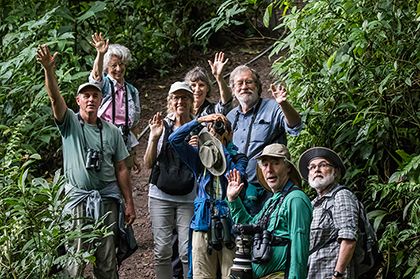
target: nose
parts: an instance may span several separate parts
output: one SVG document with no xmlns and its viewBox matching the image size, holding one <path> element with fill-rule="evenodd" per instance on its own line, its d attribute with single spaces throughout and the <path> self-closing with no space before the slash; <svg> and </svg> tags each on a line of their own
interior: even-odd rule
<svg viewBox="0 0 420 279">
<path fill-rule="evenodd" d="M 267 164 L 264 169 L 265 172 L 267 173 L 271 173 L 273 170 L 272 164 L 271 163 L 267 163 Z"/>
</svg>

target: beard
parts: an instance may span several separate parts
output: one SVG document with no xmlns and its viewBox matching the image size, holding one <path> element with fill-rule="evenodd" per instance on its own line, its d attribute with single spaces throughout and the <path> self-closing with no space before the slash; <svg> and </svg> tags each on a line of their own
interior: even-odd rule
<svg viewBox="0 0 420 279">
<path fill-rule="evenodd" d="M 246 91 L 250 93 L 250 95 L 243 95 L 239 94 L 235 96 L 242 107 L 246 107 L 253 106 L 258 100 L 260 96 L 258 94 L 256 90 L 249 89 Z"/>
<path fill-rule="evenodd" d="M 312 179 L 310 178 L 308 182 L 309 182 L 310 187 L 311 187 L 318 191 L 322 191 L 332 184 L 333 184 L 335 180 L 335 176 L 334 172 L 331 172 L 331 173 L 327 175 L 322 178 L 318 178 Z"/>
</svg>

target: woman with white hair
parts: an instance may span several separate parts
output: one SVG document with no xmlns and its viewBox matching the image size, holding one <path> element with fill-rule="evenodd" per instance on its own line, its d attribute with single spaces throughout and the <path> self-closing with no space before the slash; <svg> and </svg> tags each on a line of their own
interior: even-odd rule
<svg viewBox="0 0 420 279">
<path fill-rule="evenodd" d="M 125 75 L 127 67 L 132 59 L 130 51 L 127 47 L 119 44 L 109 44 L 109 40 L 105 40 L 101 33 L 95 33 L 92 37 L 92 44 L 98 52 L 94 62 L 93 69 L 89 77 L 89 82 L 96 84 L 102 89 L 103 97 L 101 105 L 98 112 L 98 116 L 104 120 L 112 123 L 118 127 L 122 134 L 127 148 L 131 155 L 126 161 L 128 167 L 139 170 L 139 164 L 136 159 L 136 155 L 135 148 L 138 147 L 138 142 L 135 136 L 137 132 L 140 116 L 140 107 L 139 92 L 132 84 L 125 81 Z"/>
</svg>

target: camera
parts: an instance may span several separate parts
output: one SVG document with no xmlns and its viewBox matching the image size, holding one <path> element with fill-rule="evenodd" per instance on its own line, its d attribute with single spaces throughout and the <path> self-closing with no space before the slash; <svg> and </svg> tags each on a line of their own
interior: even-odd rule
<svg viewBox="0 0 420 279">
<path fill-rule="evenodd" d="M 213 127 L 216 133 L 220 135 L 223 135 L 225 133 L 226 129 L 224 122 L 220 120 L 215 120 L 217 121 L 213 122 Z"/>
<path fill-rule="evenodd" d="M 189 134 L 187 136 L 185 140 L 185 141 L 189 142 L 190 141 L 192 136 L 198 135 L 200 132 L 205 126 L 201 125 L 199 125 L 197 126 L 191 130 Z"/>
<path fill-rule="evenodd" d="M 219 251 L 223 248 L 223 244 L 227 249 L 232 249 L 236 246 L 231 235 L 231 223 L 229 219 L 225 216 L 219 216 L 215 215 L 211 217 L 211 221 L 210 232 L 209 244 L 212 249 Z"/>
<path fill-rule="evenodd" d="M 87 170 L 91 170 L 93 169 L 97 171 L 100 171 L 101 165 L 101 160 L 100 151 L 89 148 L 88 150 L 87 148 L 86 161 L 85 166 Z"/>
<path fill-rule="evenodd" d="M 253 239 L 252 235 L 256 233 L 261 233 L 262 231 L 261 227 L 256 225 L 240 224 L 235 224 L 233 227 L 233 232 L 236 236 L 235 243 L 236 243 L 235 256 L 231 269 L 229 279 L 253 279 L 252 268 L 252 251 Z"/>
</svg>

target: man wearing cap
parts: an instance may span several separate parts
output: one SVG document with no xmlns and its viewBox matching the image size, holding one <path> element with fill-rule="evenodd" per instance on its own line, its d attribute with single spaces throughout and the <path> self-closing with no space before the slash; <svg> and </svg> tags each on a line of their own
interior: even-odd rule
<svg viewBox="0 0 420 279">
<path fill-rule="evenodd" d="M 101 239 L 95 254 L 96 261 L 94 267 L 95 278 L 118 278 L 115 235 L 125 222 L 131 224 L 136 219 L 129 176 L 124 160 L 128 155 L 123 139 L 117 128 L 113 125 L 98 119 L 97 112 L 102 98 L 101 89 L 92 84 L 86 83 L 79 86 L 76 98 L 79 109 L 78 115 L 69 109 L 59 91 L 55 71 L 55 59 L 58 53 L 51 55 L 47 45 L 42 45 L 37 50 L 36 58 L 42 65 L 44 69 L 46 90 L 51 101 L 54 118 L 62 136 L 63 148 L 64 172 L 67 179 L 66 192 L 69 196 L 69 202 L 64 209 L 75 216 L 71 230 L 80 229 L 89 220 L 97 220 L 105 214 L 109 214 L 104 222 L 104 226 L 111 226 L 114 234 Z M 67 275 L 71 277 L 80 277 L 83 272 L 83 265 L 71 261 L 66 268 Z M 80 238 L 74 242 L 74 253 L 80 253 L 87 245 Z"/>
<path fill-rule="evenodd" d="M 264 147 L 273 143 L 280 143 L 286 145 L 287 141 L 286 137 L 286 133 L 294 136 L 299 134 L 302 127 L 301 118 L 299 114 L 287 99 L 287 92 L 283 86 L 272 84 L 270 88 L 272 93 L 273 99 L 265 98 L 261 98 L 262 88 L 262 84 L 257 72 L 245 65 L 241 65 L 234 69 L 230 75 L 230 86 L 238 101 L 239 105 L 228 113 L 227 117 L 232 124 L 233 134 L 233 142 L 238 148 L 239 152 L 244 153 L 249 158 L 249 162 L 247 170 L 248 180 L 248 184 L 246 187 L 246 196 L 244 202 L 245 207 L 251 215 L 255 215 L 262 207 L 265 200 L 270 196 L 261 186 L 256 176 L 256 157 L 259 156 Z"/>
<path fill-rule="evenodd" d="M 300 190 L 301 180 L 300 175 L 290 159 L 290 154 L 286 146 L 282 144 L 272 144 L 265 147 L 262 152 L 257 158 L 257 175 L 260 182 L 266 190 L 273 193 L 272 197 L 265 203 L 261 211 L 252 218 L 247 212 L 242 201 L 238 196 L 243 186 L 237 176 L 236 171 L 230 172 L 227 194 L 228 203 L 233 221 L 238 224 L 254 224 L 256 232 L 266 231 L 264 235 L 270 239 L 271 259 L 259 260 L 253 251 L 254 260 L 252 264 L 253 273 L 255 278 L 306 278 L 310 227 L 312 212 L 312 207 L 309 199 L 304 192 Z M 252 247 L 254 252 L 259 247 Z M 255 235 L 253 244 L 256 244 Z"/>
<path fill-rule="evenodd" d="M 233 263 L 235 242 L 231 230 L 231 220 L 226 200 L 227 174 L 235 168 L 242 179 L 246 178 L 245 172 L 248 160 L 245 155 L 238 153 L 236 147 L 231 143 L 232 131 L 229 122 L 223 114 L 210 114 L 191 121 L 182 126 L 169 137 L 169 141 L 181 158 L 192 170 L 197 180 L 198 186 L 197 196 L 194 202 L 194 214 L 190 226 L 192 232 L 191 251 L 190 270 L 194 279 L 217 278 L 217 272 L 220 268 L 221 278 L 225 279 L 229 278 L 230 267 Z M 201 127 L 198 137 L 198 148 L 189 144 L 185 139 L 190 133 Z M 206 127 L 201 126 L 206 123 Z"/>
<path fill-rule="evenodd" d="M 338 189 L 342 187 L 338 182 L 341 177 L 345 174 L 345 167 L 339 155 L 332 150 L 324 147 L 315 147 L 309 149 L 302 154 L 299 161 L 299 169 L 304 179 L 308 180 L 309 184 L 317 193 L 317 197 L 312 201 L 313 207 L 313 219 L 311 224 L 310 245 L 310 249 L 308 278 L 318 279 L 331 278 L 357 278 L 353 261 L 353 256 L 356 246 L 358 223 L 358 208 L 357 199 L 353 193 L 347 189 Z"/>
</svg>

